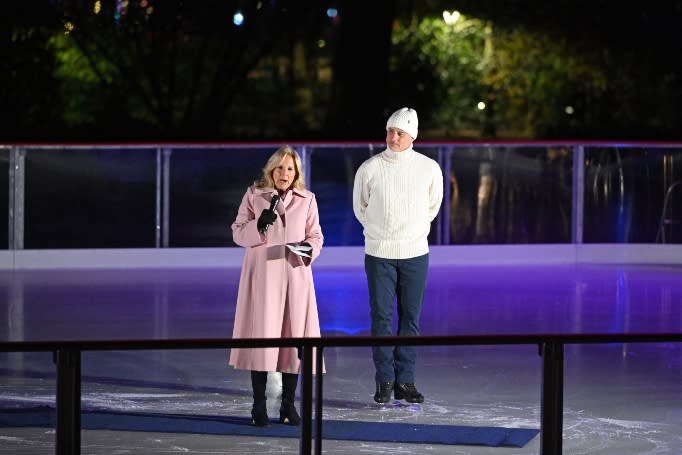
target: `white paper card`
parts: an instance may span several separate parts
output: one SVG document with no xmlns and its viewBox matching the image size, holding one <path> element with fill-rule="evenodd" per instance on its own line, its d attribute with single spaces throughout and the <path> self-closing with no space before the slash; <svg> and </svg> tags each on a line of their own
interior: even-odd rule
<svg viewBox="0 0 682 455">
<path fill-rule="evenodd" d="M 289 250 L 298 255 L 311 258 L 312 247 L 307 245 L 293 244 L 287 244 L 286 246 Z"/>
</svg>

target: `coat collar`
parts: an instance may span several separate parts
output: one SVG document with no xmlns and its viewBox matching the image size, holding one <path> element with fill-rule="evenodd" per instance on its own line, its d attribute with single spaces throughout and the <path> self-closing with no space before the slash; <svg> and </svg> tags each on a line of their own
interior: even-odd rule
<svg viewBox="0 0 682 455">
<path fill-rule="evenodd" d="M 278 191 L 276 189 L 267 187 L 263 188 L 254 187 L 254 193 L 257 194 L 274 194 Z M 293 188 L 290 191 L 290 193 L 301 197 L 307 197 L 307 190 L 300 190 Z"/>
</svg>

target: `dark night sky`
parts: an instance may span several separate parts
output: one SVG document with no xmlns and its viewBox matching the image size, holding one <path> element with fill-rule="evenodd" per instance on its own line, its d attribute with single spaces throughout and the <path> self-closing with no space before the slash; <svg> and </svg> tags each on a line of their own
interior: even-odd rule
<svg viewBox="0 0 682 455">
<path fill-rule="evenodd" d="M 636 5 L 608 0 L 560 0 L 551 2 L 538 0 L 514 0 L 501 2 L 494 0 L 458 0 L 457 5 L 464 12 L 480 17 L 491 18 L 496 24 L 505 25 L 525 24 L 531 28 L 559 34 L 597 46 L 605 46 L 623 52 L 643 51 L 642 58 L 656 54 L 678 60 L 673 52 L 682 48 L 682 42 L 679 38 L 679 27 L 682 22 L 682 1 L 640 2 Z"/>
</svg>

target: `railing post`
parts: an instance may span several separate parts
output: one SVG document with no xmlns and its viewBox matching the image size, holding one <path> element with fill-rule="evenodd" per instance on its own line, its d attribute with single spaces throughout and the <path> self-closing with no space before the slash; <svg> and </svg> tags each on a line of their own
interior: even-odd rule
<svg viewBox="0 0 682 455">
<path fill-rule="evenodd" d="M 302 160 L 304 175 L 304 182 L 307 188 L 311 188 L 311 155 L 308 151 L 306 145 L 301 145 L 296 148 Z"/>
<path fill-rule="evenodd" d="M 563 343 L 555 341 L 544 341 L 541 346 L 541 354 L 543 358 L 543 372 L 541 414 L 541 455 L 561 455 L 562 451 L 563 423 L 563 351 L 564 347 Z"/>
<path fill-rule="evenodd" d="M 302 348 L 302 358 L 301 362 L 302 370 L 302 406 L 300 448 L 300 455 L 310 455 L 312 452 L 312 422 L 313 368 L 313 348 L 312 344 L 306 343 Z"/>
<path fill-rule="evenodd" d="M 315 413 L 315 455 L 322 455 L 322 431 L 323 385 L 323 347 L 319 345 L 316 349 L 316 371 L 315 406 L 316 410 Z"/>
<path fill-rule="evenodd" d="M 442 208 L 439 213 L 440 220 L 439 224 L 440 228 L 440 234 L 438 240 L 438 244 L 443 245 L 450 245 L 450 224 L 452 201 L 452 183 L 451 176 L 453 175 L 452 166 L 452 162 L 453 146 L 449 145 L 444 147 L 442 145 L 439 149 L 439 160 L 443 173 L 443 186 L 444 190 L 443 197 Z"/>
<path fill-rule="evenodd" d="M 8 248 L 11 250 L 19 250 L 24 249 L 24 229 L 25 219 L 24 215 L 25 205 L 25 164 L 26 150 L 18 147 L 11 147 L 9 155 L 9 169 L 8 232 Z"/>
<path fill-rule="evenodd" d="M 156 172 L 155 195 L 155 247 L 160 248 L 162 244 L 162 203 L 163 199 L 162 194 L 162 171 L 163 163 L 162 150 L 159 148 L 156 149 Z"/>
<path fill-rule="evenodd" d="M 161 186 L 161 239 L 161 248 L 169 248 L 170 211 L 170 162 L 173 150 L 169 148 L 164 148 L 162 151 Z"/>
<path fill-rule="evenodd" d="M 573 170 L 572 193 L 572 233 L 571 235 L 573 244 L 583 244 L 584 216 L 585 162 L 585 154 L 584 145 L 578 145 L 573 148 Z"/>
<path fill-rule="evenodd" d="M 56 425 L 56 455 L 80 455 L 81 409 L 81 354 L 79 349 L 58 349 L 55 353 L 55 359 L 57 366 L 57 380 L 56 403 L 57 418 Z"/>
</svg>

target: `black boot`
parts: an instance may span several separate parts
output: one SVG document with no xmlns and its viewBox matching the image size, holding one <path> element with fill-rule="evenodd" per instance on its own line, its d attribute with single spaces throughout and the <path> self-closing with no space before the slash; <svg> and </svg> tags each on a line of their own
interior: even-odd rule
<svg viewBox="0 0 682 455">
<path fill-rule="evenodd" d="M 266 392 L 267 378 L 267 372 L 251 371 L 251 378 L 254 404 L 251 412 L 253 425 L 262 427 L 266 426 L 270 426 L 270 421 L 267 412 L 265 390 Z"/>
<path fill-rule="evenodd" d="M 295 405 L 295 395 L 298 379 L 298 374 L 282 373 L 282 384 L 283 388 L 282 397 L 282 401 L 280 409 L 280 423 L 297 426 L 300 425 L 301 420 Z"/>
<path fill-rule="evenodd" d="M 374 399 L 377 403 L 388 403 L 391 399 L 391 393 L 393 392 L 394 384 L 391 380 L 390 382 L 376 383 L 376 389 Z"/>
<path fill-rule="evenodd" d="M 394 393 L 396 400 L 406 399 L 405 400 L 410 403 L 424 403 L 424 396 L 418 391 L 413 383 L 396 383 Z"/>
</svg>

